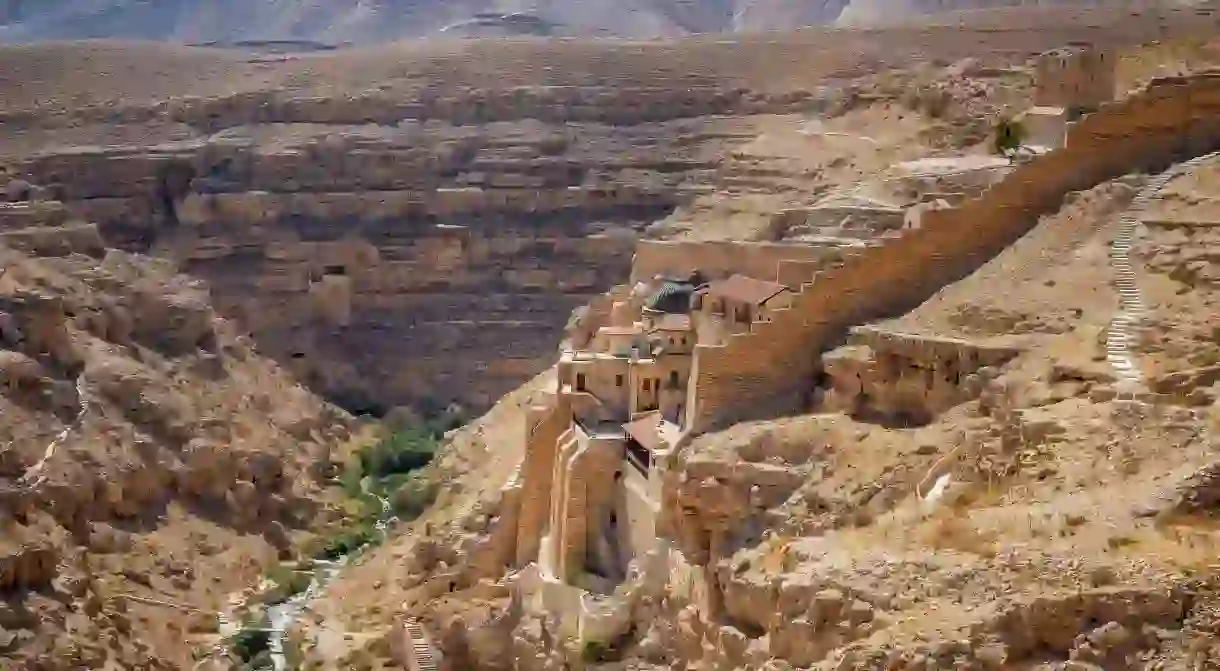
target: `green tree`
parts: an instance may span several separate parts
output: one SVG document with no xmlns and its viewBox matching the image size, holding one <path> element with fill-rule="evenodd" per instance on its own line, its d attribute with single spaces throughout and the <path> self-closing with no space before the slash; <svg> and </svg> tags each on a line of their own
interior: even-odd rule
<svg viewBox="0 0 1220 671">
<path fill-rule="evenodd" d="M 1025 130 L 1020 123 L 1010 118 L 1003 117 L 995 125 L 993 135 L 993 152 L 998 155 L 1009 156 L 1023 145 L 1025 137 Z"/>
</svg>

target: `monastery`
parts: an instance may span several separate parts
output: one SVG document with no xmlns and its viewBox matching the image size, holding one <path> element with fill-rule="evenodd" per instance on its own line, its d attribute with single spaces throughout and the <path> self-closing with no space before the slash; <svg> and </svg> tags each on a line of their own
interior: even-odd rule
<svg viewBox="0 0 1220 671">
<path fill-rule="evenodd" d="M 930 411 L 959 403 L 977 388 L 977 371 L 1016 356 L 1015 349 L 908 337 L 862 326 L 851 328 L 849 343 L 872 344 L 880 360 L 853 361 L 849 350 L 815 362 L 818 347 L 803 348 L 808 360 L 784 360 L 792 338 L 817 340 L 820 324 L 807 318 L 780 333 L 773 329 L 805 310 L 811 281 L 878 244 L 866 239 L 845 239 L 823 235 L 809 244 L 641 242 L 636 252 L 635 274 L 659 271 L 613 289 L 570 323 L 550 400 L 531 410 L 521 482 L 523 494 L 516 549 L 516 563 L 538 562 L 541 578 L 606 594 L 627 577 L 632 561 L 649 553 L 667 534 L 661 496 L 664 466 L 692 436 L 744 417 L 773 415 L 775 397 L 791 410 L 832 409 L 885 415 L 898 422 L 917 423 Z M 1040 152 L 1061 148 L 1070 122 L 1114 97 L 1113 63 L 1102 53 L 1074 46 L 1043 55 L 1037 64 L 1036 105 L 1019 117 Z M 739 373 L 728 387 L 713 384 L 716 369 L 737 358 L 742 348 L 788 382 L 761 407 L 751 407 L 759 390 L 774 389 L 771 380 Z M 865 203 L 850 214 L 888 221 L 901 232 L 921 228 L 921 218 L 930 218 L 926 197 L 906 211 Z M 803 224 L 826 213 L 801 211 L 784 215 Z M 936 194 L 955 202 L 973 194 Z"/>
</svg>

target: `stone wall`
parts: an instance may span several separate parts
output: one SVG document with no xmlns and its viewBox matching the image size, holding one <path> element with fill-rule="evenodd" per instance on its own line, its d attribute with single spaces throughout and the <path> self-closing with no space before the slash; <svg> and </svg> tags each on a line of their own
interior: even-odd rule
<svg viewBox="0 0 1220 671">
<path fill-rule="evenodd" d="M 553 478 L 560 439 L 571 423 L 571 411 L 556 401 L 550 406 L 541 406 L 531 412 L 524 459 L 521 467 L 522 483 L 522 495 L 516 544 L 516 566 L 522 566 L 531 561 L 537 560 L 542 537 L 546 530 L 548 518 L 551 512 L 553 491 Z"/>
<path fill-rule="evenodd" d="M 790 310 L 776 311 L 771 321 L 753 324 L 751 333 L 734 336 L 725 346 L 700 345 L 696 348 L 691 416 L 694 431 L 703 431 L 735 421 L 787 413 L 806 406 L 819 352 L 843 339 L 849 327 L 915 307 L 945 285 L 968 275 L 1035 225 L 1039 216 L 1054 211 L 1068 192 L 1081 190 L 1132 171 L 1156 171 L 1187 157 L 1202 154 L 1220 145 L 1220 74 L 1203 74 L 1191 77 L 1158 79 L 1126 100 L 1109 104 L 1071 125 L 1065 147 L 1023 164 L 980 196 L 953 207 L 923 212 L 917 229 L 892 232 L 863 247 L 846 252 L 843 266 L 819 272 L 813 283 L 804 286 Z"/>
<path fill-rule="evenodd" d="M 1089 48 L 1070 47 L 1045 53 L 1037 59 L 1033 97 L 1035 105 L 1070 108 L 1075 107 L 1092 108 L 1112 100 L 1117 92 L 1116 72 L 1119 55 Z"/>
<path fill-rule="evenodd" d="M 901 333 L 872 327 L 852 328 L 848 346 L 827 353 L 822 360 L 830 385 L 823 405 L 825 409 L 845 412 L 864 419 L 902 426 L 922 425 L 931 421 L 943 411 L 978 396 L 983 388 L 985 375 L 979 375 L 983 368 L 1000 366 L 1018 354 L 1018 348 L 976 343 L 958 339 L 918 334 Z"/>
<path fill-rule="evenodd" d="M 815 245 L 719 241 L 673 241 L 641 240 L 636 246 L 631 272 L 631 282 L 650 281 L 657 275 L 685 277 L 697 269 L 710 279 L 722 278 L 737 273 L 760 279 L 775 281 L 781 263 L 790 264 L 805 281 L 811 278 L 815 269 L 840 258 L 841 252 L 836 248 Z M 790 281 L 795 279 L 792 273 L 785 271 L 786 279 Z"/>
</svg>

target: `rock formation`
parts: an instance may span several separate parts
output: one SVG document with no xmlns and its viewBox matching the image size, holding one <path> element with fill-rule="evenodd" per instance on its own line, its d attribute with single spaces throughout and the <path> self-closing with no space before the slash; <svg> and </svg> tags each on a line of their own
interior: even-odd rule
<svg viewBox="0 0 1220 671">
<path fill-rule="evenodd" d="M 256 577 L 260 565 L 289 550 L 292 539 L 325 517 L 319 474 L 326 474 L 333 449 L 349 436 L 353 424 L 344 413 L 318 400 L 253 351 L 249 341 L 213 312 L 207 290 L 158 261 L 102 247 L 96 226 L 74 223 L 58 201 L 24 200 L 28 193 L 10 193 L 21 201 L 0 203 L 0 412 L 0 591 L 6 597 L 0 612 L 0 650 L 8 661 L 45 668 L 180 668 L 206 633 L 184 608 L 215 613 L 226 595 Z"/>
</svg>

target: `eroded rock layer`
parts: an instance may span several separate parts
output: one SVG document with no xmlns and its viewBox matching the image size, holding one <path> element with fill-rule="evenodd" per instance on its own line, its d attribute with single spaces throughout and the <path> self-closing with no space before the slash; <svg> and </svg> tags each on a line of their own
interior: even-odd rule
<svg viewBox="0 0 1220 671">
<path fill-rule="evenodd" d="M 109 244 L 175 259 L 183 270 L 210 282 L 220 311 L 253 330 L 261 349 L 289 366 L 312 386 L 353 410 L 376 413 L 394 406 L 443 407 L 453 402 L 479 409 L 545 368 L 555 354 L 554 342 L 572 310 L 628 274 L 636 233 L 700 191 L 723 148 L 751 135 L 752 119 L 700 118 L 617 127 L 599 123 L 555 124 L 531 120 L 463 126 L 438 121 L 402 122 L 394 126 L 272 123 L 233 126 L 199 141 L 151 148 L 61 150 L 28 158 L 19 168 L 101 227 Z"/>
</svg>

